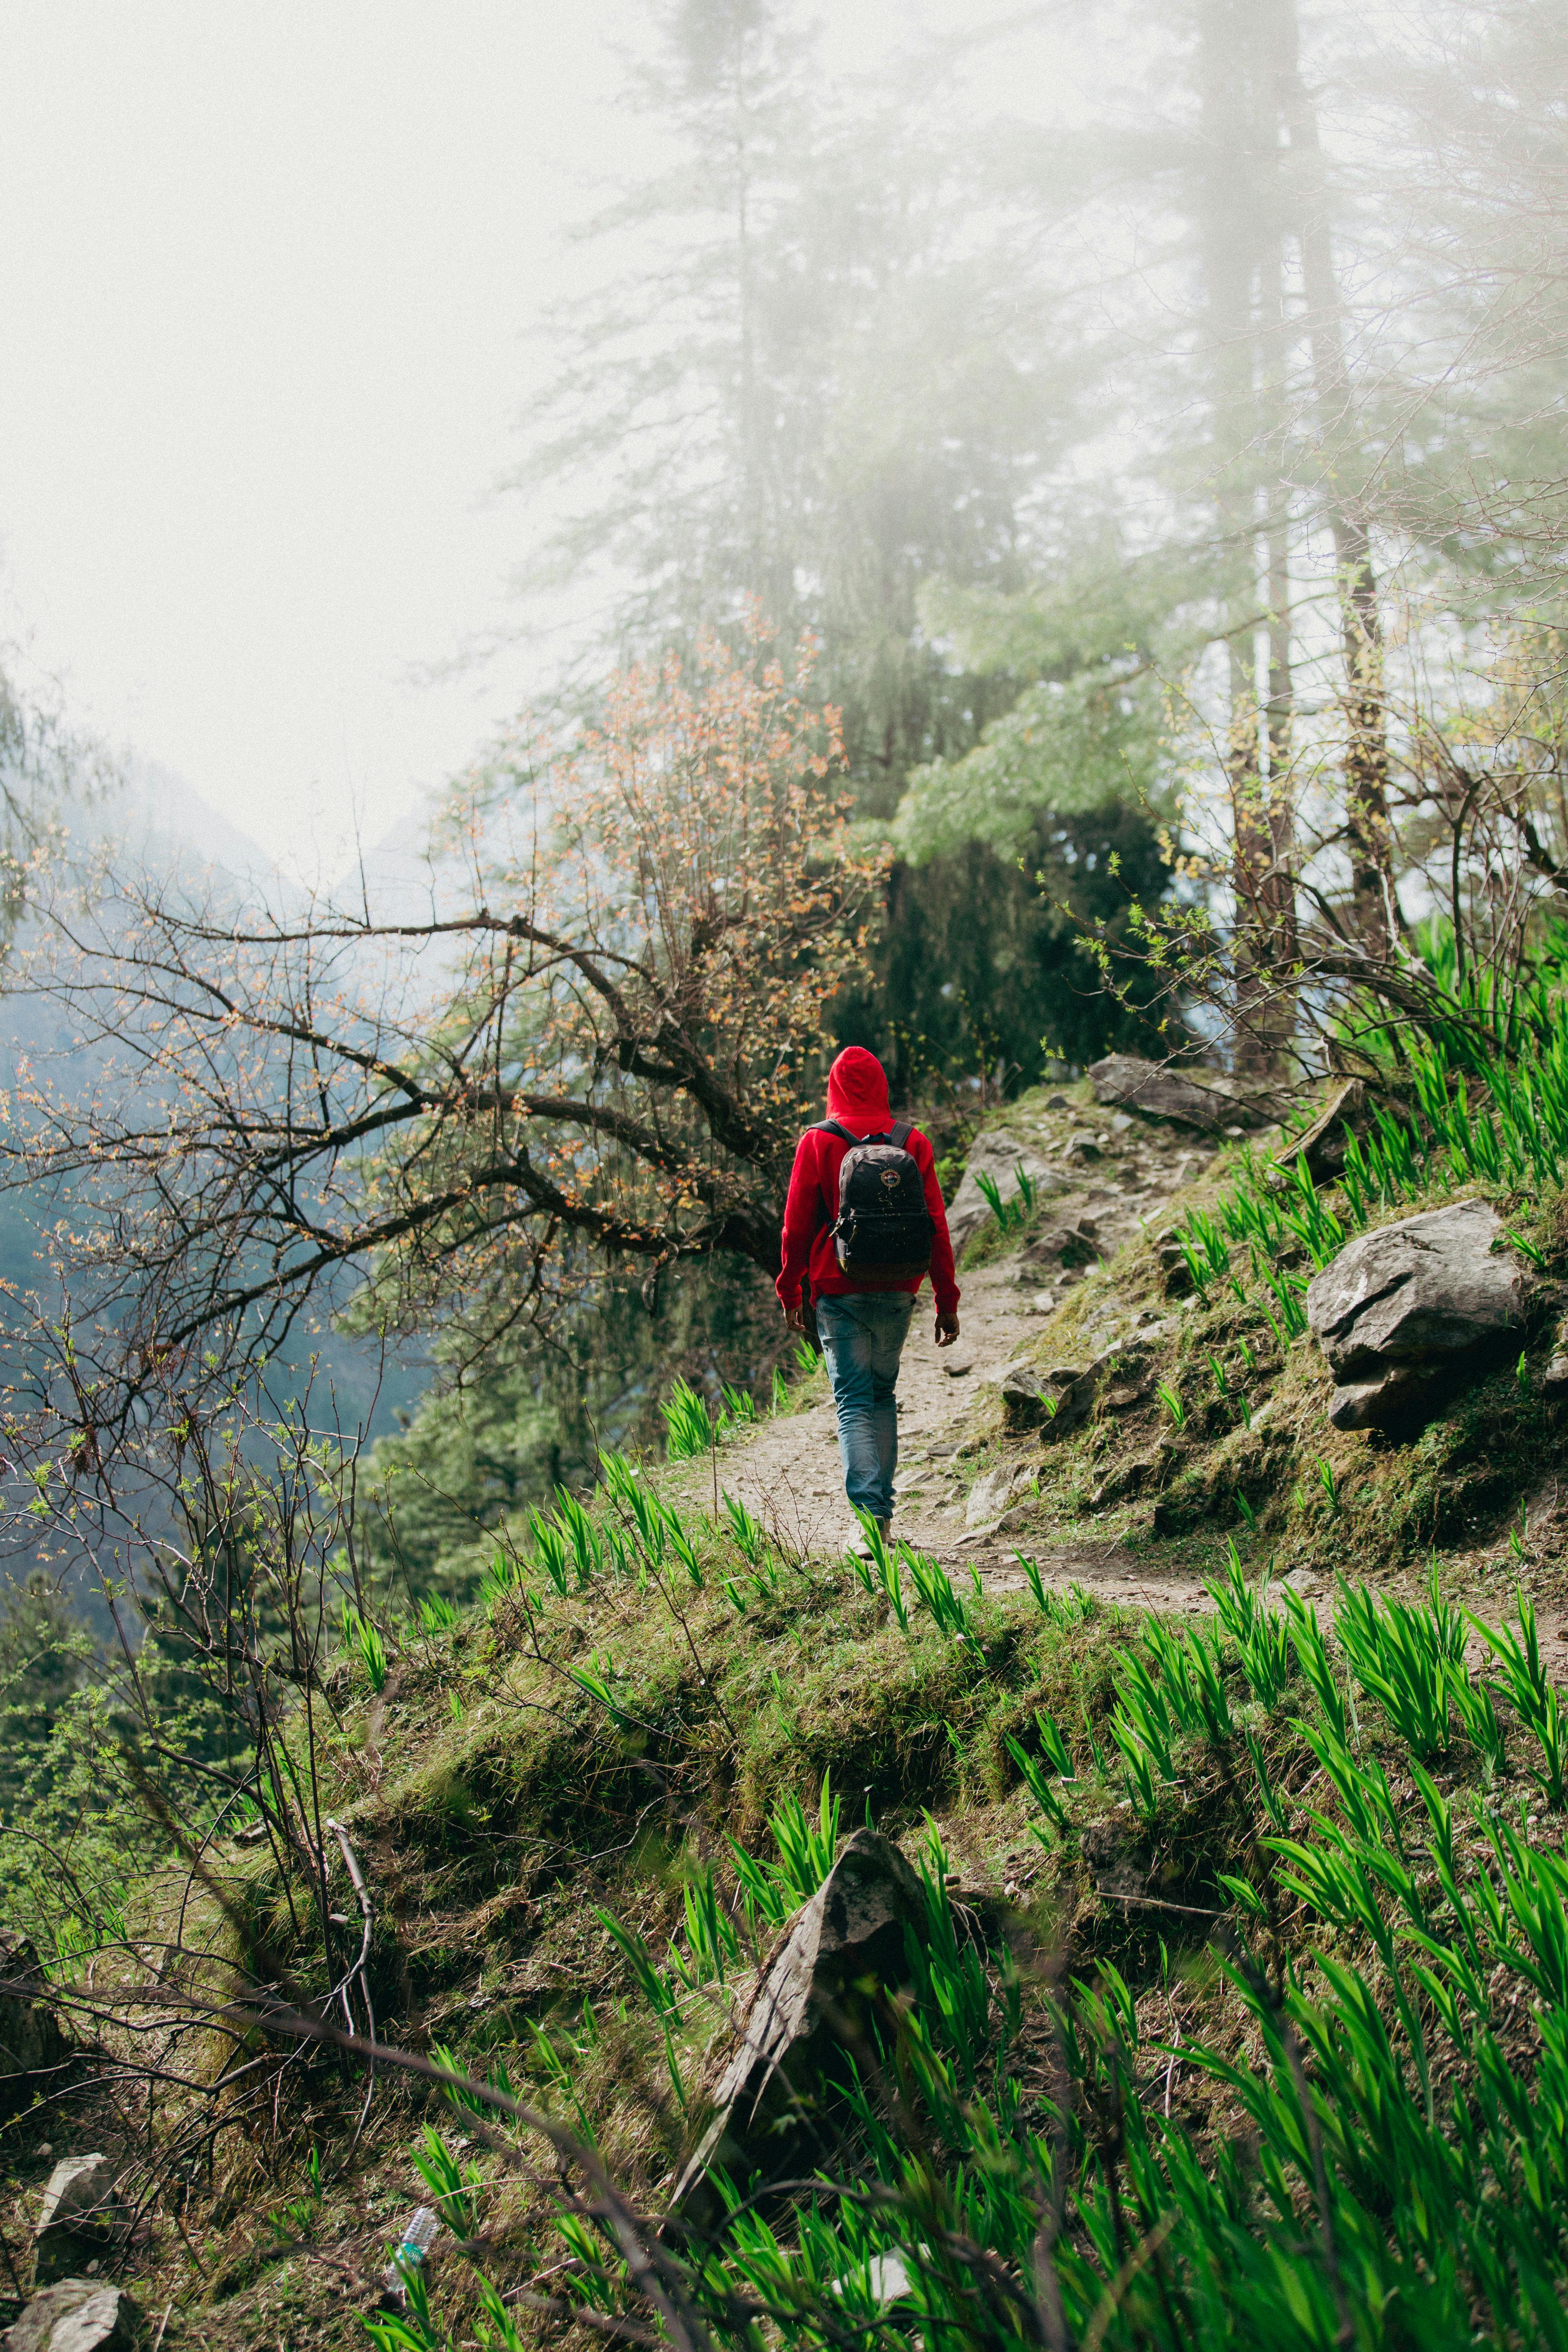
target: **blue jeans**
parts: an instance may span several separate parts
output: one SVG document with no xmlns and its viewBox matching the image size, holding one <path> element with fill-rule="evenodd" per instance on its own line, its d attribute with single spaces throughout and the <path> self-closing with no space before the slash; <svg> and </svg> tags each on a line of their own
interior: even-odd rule
<svg viewBox="0 0 1568 2352">
<path fill-rule="evenodd" d="M 912 1293 L 887 1292 L 821 1296 L 814 1303 L 817 1329 L 824 1350 L 835 1407 L 847 1496 L 851 1505 L 880 1521 L 890 1519 L 898 1452 L 895 1389 L 901 1350 L 916 1303 Z"/>
</svg>

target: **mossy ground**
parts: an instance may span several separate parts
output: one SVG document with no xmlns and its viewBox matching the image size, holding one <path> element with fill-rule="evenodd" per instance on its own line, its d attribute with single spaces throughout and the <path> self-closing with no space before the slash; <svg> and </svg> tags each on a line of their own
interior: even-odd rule
<svg viewBox="0 0 1568 2352">
<path fill-rule="evenodd" d="M 732 1897 L 726 1839 L 767 1853 L 766 1817 L 789 1791 L 812 1807 L 828 1774 L 849 1827 L 865 1818 L 912 1846 L 931 1812 L 985 1933 L 1087 1971 L 1113 1961 L 1144 2009 L 1222 2044 L 1239 2031 L 1212 1954 L 1226 1873 L 1252 1876 L 1266 1822 L 1235 1759 L 1194 1749 L 1147 1822 L 1102 1763 L 1117 1663 L 1145 1621 L 1100 1597 L 1043 1616 L 1027 1594 L 969 1591 L 971 1639 L 956 1641 L 918 1613 L 906 1632 L 844 1562 L 780 1563 L 772 1590 L 758 1589 L 725 1532 L 701 1530 L 702 1589 L 671 1561 L 665 1591 L 601 1578 L 587 1591 L 471 1612 L 447 1634 L 406 1634 L 378 1697 L 340 1666 L 321 1757 L 324 1802 L 347 1827 L 375 1902 L 371 1980 L 382 2037 L 416 2053 L 446 2045 L 477 2075 L 502 2063 L 521 2095 L 588 2120 L 617 2176 L 654 2204 L 691 2136 L 665 2048 L 596 1910 L 636 1927 L 657 1957 L 679 1928 L 685 1885 L 711 1864 Z M 1033 1344 L 1042 1367 L 1083 1360 L 1149 1316 L 1158 1327 L 1135 1388 L 1063 1440 L 1005 1434 L 994 1400 L 972 1418 L 970 1469 L 1012 1455 L 1038 1464 L 1039 1497 L 1014 1538 L 1026 1548 L 1105 1533 L 1142 1559 L 1210 1575 L 1233 1535 L 1251 1565 L 1401 1581 L 1425 1572 L 1435 1548 L 1445 1580 L 1497 1614 L 1515 1580 L 1550 1599 L 1562 1581 L 1557 1518 L 1542 1504 L 1515 1548 L 1521 1507 L 1551 1476 L 1561 1438 L 1537 1378 L 1549 1341 L 1544 1307 L 1517 1367 L 1494 1371 L 1412 1445 L 1334 1435 L 1326 1423 L 1327 1381 L 1308 1340 L 1280 1352 L 1259 1318 L 1234 1298 L 1170 1301 L 1152 1240 L 1086 1277 Z M 485 2181 L 480 2208 L 497 2275 L 521 2274 L 546 2243 L 547 2175 L 510 2172 L 417 2081 L 385 2068 L 357 2137 L 363 2080 L 321 2054 L 300 2059 L 266 2107 L 213 2137 L 160 2181 L 125 2269 L 168 2346 L 353 2345 L 403 2218 L 426 2197 L 408 2151 L 429 2115 Z M 166 2151 L 182 2125 L 177 2090 L 136 2107 L 102 2058 L 80 2061 L 65 2099 L 11 2126 L 6 2239 L 17 2263 L 54 2144 Z M 1083 1776 L 1070 1833 L 1045 1842 L 1008 1748 L 1040 1708 L 1060 1724 Z M 1286 1700 L 1243 1713 L 1298 1818 L 1314 1767 Z M 205 1867 L 284 1943 L 289 1912 L 256 1851 L 216 1847 Z M 1461 1749 L 1442 1776 L 1479 1810 L 1526 1794 Z M 696 2000 L 671 2044 L 681 2087 L 693 2083 L 716 2011 Z M 1568 1224 L 1557 1198 L 1520 1213 L 1555 1276 Z M 1234 2121 L 1211 2085 L 1191 2079 L 1175 2089 L 1200 2130 Z M 449 2250 L 434 2265 L 458 2339 L 472 2285 Z M 572 2053 L 574 2111 L 539 2035 Z M 613 1691 L 615 1717 L 572 1675 L 590 1664 Z M 1117 1472 L 1151 1461 L 1145 1484 L 1116 1501 Z M 303 1943 L 280 1957 L 309 1985 L 315 1961 Z M 1186 1197 L 1201 1202 L 1226 1179 L 1221 1165 Z M 309 2187 L 310 2149 L 321 2155 L 323 2194 Z M 723 1577 L 745 1580 L 744 1607 L 724 1596 Z M 1299 1919 L 1279 1948 L 1305 1949 Z"/>
<path fill-rule="evenodd" d="M 973 1414 L 963 1450 L 963 1475 L 971 1485 L 1005 1459 L 1034 1471 L 1038 1496 L 1008 1515 L 1007 1538 L 1024 1548 L 1079 1543 L 1088 1535 L 1114 1541 L 1154 1574 L 1209 1573 L 1228 1538 L 1273 1565 L 1276 1575 L 1349 1572 L 1397 1584 L 1427 1573 L 1434 1556 L 1454 1589 L 1479 1594 L 1515 1583 L 1552 1604 L 1568 1594 L 1556 1476 L 1568 1415 L 1542 1385 L 1568 1292 L 1568 1201 L 1559 1192 L 1538 1202 L 1502 1197 L 1499 1209 L 1540 1255 L 1521 1345 L 1456 1395 L 1428 1428 L 1409 1441 L 1330 1427 L 1331 1375 L 1305 1332 L 1283 1348 L 1254 1296 L 1245 1302 L 1216 1282 L 1205 1296 L 1171 1297 L 1153 1230 L 1094 1269 L 1040 1327 L 1024 1359 L 1042 1370 L 1083 1367 L 1117 1342 L 1136 1351 L 1128 1371 L 1108 1373 L 1089 1419 L 1058 1439 L 1050 1429 L 1009 1435 L 994 1392 Z M 1195 1208 L 1212 1212 L 1240 1156 L 1227 1151 L 1161 1210 L 1161 1231 Z M 1376 1222 L 1389 1222 L 1466 1195 L 1434 1192 L 1388 1208 Z"/>
</svg>

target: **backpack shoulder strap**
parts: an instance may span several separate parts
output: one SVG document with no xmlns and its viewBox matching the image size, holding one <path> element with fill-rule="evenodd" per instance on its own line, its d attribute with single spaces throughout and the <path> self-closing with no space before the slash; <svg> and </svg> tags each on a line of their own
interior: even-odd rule
<svg viewBox="0 0 1568 2352">
<path fill-rule="evenodd" d="M 912 1121 L 904 1120 L 898 1123 L 892 1130 L 890 1140 L 895 1147 L 901 1150 L 907 1149 L 910 1136 L 914 1130 L 914 1125 Z"/>
<path fill-rule="evenodd" d="M 837 1120 L 829 1118 L 816 1124 L 813 1131 L 830 1133 L 837 1137 L 847 1144 L 853 1146 L 862 1140 L 853 1135 Z"/>
</svg>

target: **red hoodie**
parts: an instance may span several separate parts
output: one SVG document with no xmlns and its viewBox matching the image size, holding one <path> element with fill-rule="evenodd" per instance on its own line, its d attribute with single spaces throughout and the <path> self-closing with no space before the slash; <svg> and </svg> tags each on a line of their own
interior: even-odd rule
<svg viewBox="0 0 1568 2352">
<path fill-rule="evenodd" d="M 870 1287 L 845 1277 L 838 1265 L 831 1229 L 837 1216 L 839 1168 L 849 1145 L 837 1136 L 813 1128 L 800 1138 L 792 1171 L 783 1226 L 782 1269 L 774 1287 L 786 1310 L 801 1302 L 803 1275 L 808 1274 L 812 1297 L 864 1292 Z M 886 1135 L 893 1125 L 886 1077 L 879 1059 L 863 1047 L 848 1047 L 837 1057 L 828 1075 L 827 1112 L 858 1139 Z M 930 1140 L 918 1129 L 911 1129 L 906 1147 L 922 1172 L 926 1202 L 935 1225 L 931 1273 L 938 1313 L 956 1314 L 960 1297 L 945 1213 Z M 889 1286 L 917 1292 L 923 1276 Z"/>
</svg>

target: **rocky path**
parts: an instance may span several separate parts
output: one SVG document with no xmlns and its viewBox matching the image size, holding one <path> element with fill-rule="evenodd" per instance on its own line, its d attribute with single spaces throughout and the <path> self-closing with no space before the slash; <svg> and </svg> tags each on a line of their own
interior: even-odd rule
<svg viewBox="0 0 1568 2352">
<path fill-rule="evenodd" d="M 982 1169 L 1010 1193 L 1020 1160 L 1047 1197 L 1028 1242 L 990 1265 L 963 1275 L 962 1339 L 950 1351 L 934 1349 L 930 1291 L 924 1292 L 903 1358 L 899 1393 L 900 1451 L 893 1530 L 961 1575 L 973 1569 L 989 1590 L 1024 1586 L 1014 1547 L 1021 1542 L 1051 1588 L 1080 1583 L 1107 1600 L 1170 1612 L 1208 1608 L 1202 1578 L 1190 1547 L 1097 1537 L 1093 1525 L 1045 1528 L 1010 1482 L 1005 1454 L 974 1480 L 966 1455 L 998 1418 L 979 1410 L 1096 1261 L 1106 1262 L 1142 1227 L 1156 1236 L 1170 1220 L 1170 1197 L 1203 1175 L 1215 1147 L 1190 1128 L 1063 1098 L 1034 1097 L 986 1127 L 949 1215 L 960 1247 L 987 1214 L 973 1175 Z M 858 1533 L 843 1491 L 833 1409 L 827 1402 L 763 1423 L 743 1441 L 725 1444 L 717 1460 L 718 1481 L 793 1549 L 810 1557 L 837 1558 Z M 1532 1595 L 1543 1653 L 1558 1671 L 1568 1670 L 1568 1482 L 1552 1473 L 1518 1514 L 1529 1548 L 1515 1558 L 1493 1526 L 1445 1553 L 1445 1586 L 1477 1603 L 1489 1622 L 1508 1617 L 1516 1585 Z M 1062 1360 L 1082 1360 L 1155 1318 L 1110 1285 L 1062 1336 Z M 1331 1569 L 1313 1559 L 1280 1573 L 1329 1620 L 1334 1612 Z M 709 1467 L 693 1463 L 675 1481 L 700 1508 L 710 1499 Z M 1381 1580 L 1410 1599 L 1424 1590 L 1425 1566 Z M 1013 1452 L 1014 1475 L 1028 1479 L 1027 1458 Z"/>
<path fill-rule="evenodd" d="M 1109 1257 L 1146 1223 L 1157 1232 L 1166 1200 L 1206 1165 L 1213 1149 L 1187 1132 L 1057 1098 L 1027 1107 L 983 1136 L 952 1213 L 959 1245 L 984 1216 L 973 1180 L 977 1164 L 994 1174 L 1005 1194 L 1014 1190 L 1019 1160 L 1050 1196 L 1042 1224 L 1024 1251 L 962 1276 L 961 1340 L 949 1349 L 935 1349 L 930 1291 L 923 1292 L 903 1358 L 899 1388 L 900 1468 L 896 1489 L 895 1532 L 957 1569 L 973 1561 L 988 1586 L 1022 1582 L 1006 1530 L 993 1526 L 997 1511 L 969 1511 L 957 1464 L 971 1411 L 1098 1257 Z M 828 1402 L 765 1423 L 745 1443 L 723 1449 L 719 1481 L 793 1548 L 809 1556 L 836 1557 L 858 1531 L 844 1494 L 832 1406 Z M 1121 1597 L 1179 1600 L 1174 1591 L 1149 1588 L 1136 1562 L 1117 1545 L 1088 1540 L 1041 1558 L 1048 1581 L 1113 1588 Z"/>
</svg>

